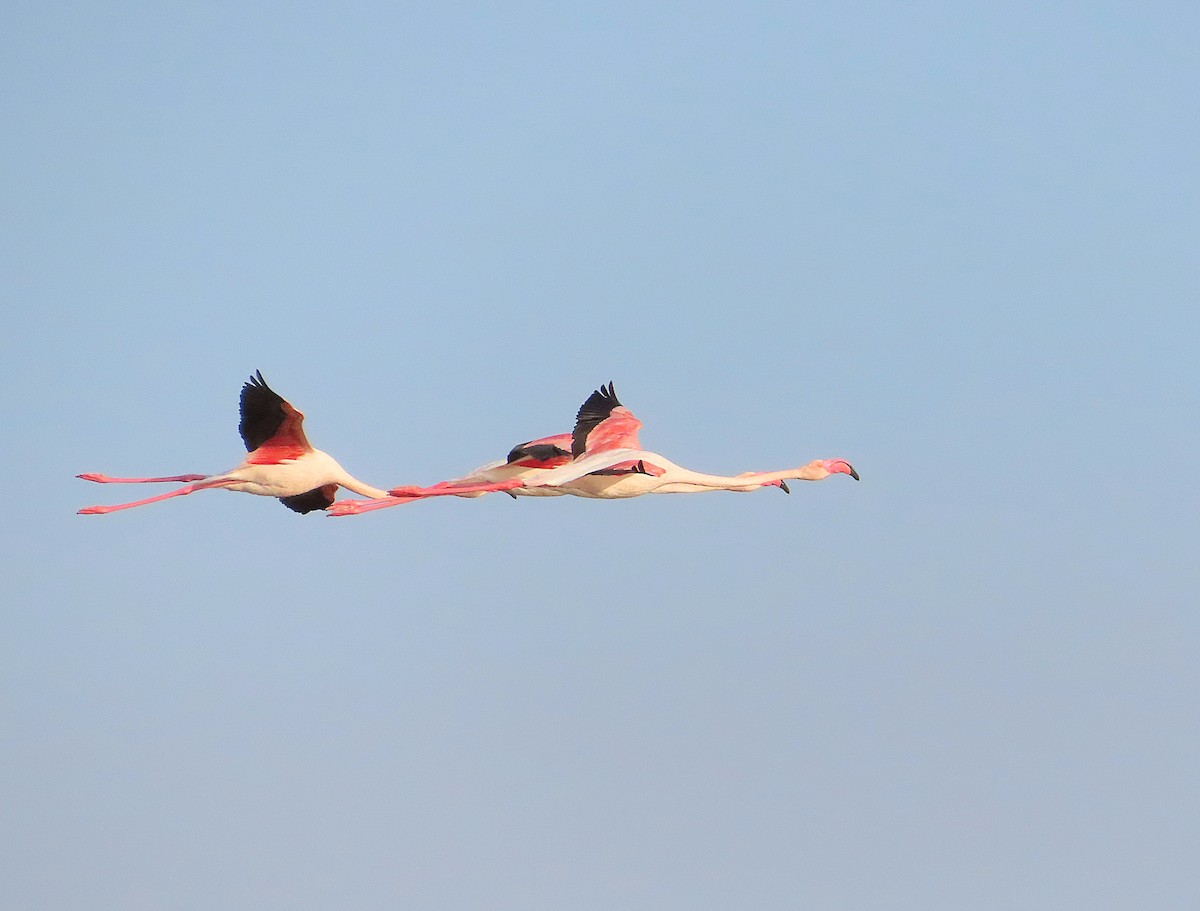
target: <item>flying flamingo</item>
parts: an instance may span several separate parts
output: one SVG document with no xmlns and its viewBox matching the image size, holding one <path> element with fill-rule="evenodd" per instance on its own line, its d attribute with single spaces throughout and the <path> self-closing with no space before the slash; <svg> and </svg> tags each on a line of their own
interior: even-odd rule
<svg viewBox="0 0 1200 911">
<path fill-rule="evenodd" d="M 682 467 L 658 453 L 639 448 L 636 432 L 643 424 L 617 400 L 611 384 L 592 394 L 580 410 L 573 436 L 572 461 L 529 475 L 497 481 L 487 489 L 503 490 L 520 495 L 553 495 L 558 492 L 589 498 L 606 499 L 628 498 L 653 493 L 694 493 L 716 490 L 746 492 L 767 486 L 775 486 L 790 494 L 787 480 L 819 481 L 841 472 L 859 480 L 857 471 L 845 459 L 818 459 L 800 467 L 771 472 L 746 472 L 736 476 L 724 476 L 696 472 Z M 454 495 L 453 487 L 400 488 L 389 491 L 389 495 L 416 496 Z"/>
<path fill-rule="evenodd" d="M 715 475 L 691 471 L 652 451 L 633 449 L 615 449 L 604 452 L 591 454 L 544 473 L 535 479 L 521 481 L 527 488 L 531 485 L 548 489 L 560 489 L 574 496 L 598 499 L 630 498 L 653 493 L 696 493 L 715 490 L 746 492 L 768 486 L 775 486 L 790 494 L 787 480 L 819 481 L 839 473 L 848 474 L 857 481 L 860 477 L 850 463 L 842 459 L 818 459 L 800 467 L 771 472 L 747 472 L 734 476 Z M 636 468 L 611 474 L 608 469 L 631 464 Z"/>
<path fill-rule="evenodd" d="M 569 495 L 600 499 L 630 498 L 651 493 L 693 493 L 714 490 L 749 491 L 772 485 L 790 494 L 787 480 L 820 480 L 841 472 L 859 480 L 856 470 L 844 459 L 819 459 L 797 468 L 774 472 L 748 472 L 732 477 L 700 473 L 685 469 L 660 454 L 640 448 L 636 433 L 643 424 L 619 403 L 611 384 L 593 393 L 580 410 L 572 438 L 572 460 L 540 467 L 538 471 L 514 471 L 488 466 L 459 481 L 444 482 L 429 488 L 396 488 L 388 492 L 393 501 L 342 501 L 332 514 L 346 515 L 431 496 L 464 495 L 459 483 L 469 485 L 473 495 L 502 490 L 514 495 L 538 496 Z"/>
<path fill-rule="evenodd" d="M 146 478 L 114 478 L 101 474 L 79 474 L 79 478 L 100 483 L 134 483 L 185 482 L 186 486 L 167 493 L 141 500 L 109 506 L 92 506 L 79 510 L 79 514 L 105 514 L 203 490 L 220 488 L 277 498 L 291 510 L 301 513 L 327 509 L 333 502 L 339 486 L 372 498 L 387 496 L 385 491 L 366 484 L 349 475 L 331 456 L 310 446 L 303 429 L 303 414 L 268 387 L 259 371 L 242 386 L 239 431 L 249 454 L 237 467 L 222 474 L 209 476 L 196 474 Z"/>
</svg>

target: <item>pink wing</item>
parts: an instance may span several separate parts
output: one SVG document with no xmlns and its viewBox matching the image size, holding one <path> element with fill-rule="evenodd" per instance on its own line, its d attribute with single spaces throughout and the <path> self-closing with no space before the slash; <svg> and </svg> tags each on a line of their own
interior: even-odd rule
<svg viewBox="0 0 1200 911">
<path fill-rule="evenodd" d="M 586 453 L 590 454 L 617 449 L 641 449 L 637 431 L 644 425 L 628 409 L 621 405 L 611 382 L 592 393 L 579 410 L 572 436 L 571 454 L 577 459 Z"/>
</svg>

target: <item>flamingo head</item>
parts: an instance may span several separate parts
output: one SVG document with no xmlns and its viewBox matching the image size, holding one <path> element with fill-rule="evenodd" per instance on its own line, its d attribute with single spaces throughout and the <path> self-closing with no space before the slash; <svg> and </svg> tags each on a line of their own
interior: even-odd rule
<svg viewBox="0 0 1200 911">
<path fill-rule="evenodd" d="M 850 475 L 855 481 L 859 480 L 859 475 L 850 463 L 841 459 L 826 459 L 819 462 L 820 467 L 830 475 L 838 473 L 844 473 Z"/>
</svg>

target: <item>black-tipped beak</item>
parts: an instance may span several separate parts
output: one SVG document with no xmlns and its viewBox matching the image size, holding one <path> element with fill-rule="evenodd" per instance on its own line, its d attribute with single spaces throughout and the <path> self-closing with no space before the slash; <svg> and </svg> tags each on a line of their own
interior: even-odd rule
<svg viewBox="0 0 1200 911">
<path fill-rule="evenodd" d="M 786 483 L 786 481 L 780 480 L 779 484 L 779 488 L 786 494 L 790 494 L 790 489 Z"/>
<path fill-rule="evenodd" d="M 859 474 L 857 472 L 851 465 L 849 474 L 856 481 L 860 480 Z"/>
</svg>

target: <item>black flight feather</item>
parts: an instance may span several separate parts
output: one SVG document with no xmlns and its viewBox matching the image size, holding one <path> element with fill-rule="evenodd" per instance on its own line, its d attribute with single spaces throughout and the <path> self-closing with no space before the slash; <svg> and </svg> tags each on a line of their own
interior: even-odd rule
<svg viewBox="0 0 1200 911">
<path fill-rule="evenodd" d="M 280 502 L 288 508 L 296 512 L 303 514 L 318 510 L 325 510 L 335 501 L 337 485 L 331 484 L 319 487 L 304 493 L 288 497 L 279 498 Z"/>
<path fill-rule="evenodd" d="M 507 463 L 511 464 L 522 459 L 531 458 L 540 461 L 548 461 L 554 458 L 571 455 L 567 451 L 553 444 L 537 444 L 523 443 L 513 448 L 507 456 Z"/>
<path fill-rule="evenodd" d="M 276 433 L 286 417 L 283 407 L 285 400 L 268 387 L 259 370 L 247 381 L 241 390 L 239 431 L 248 452 L 256 450 Z"/>
<path fill-rule="evenodd" d="M 596 476 L 611 476 L 631 474 L 650 474 L 641 459 L 636 464 L 628 468 L 611 468 L 599 470 L 589 473 Z"/>
<path fill-rule="evenodd" d="M 591 394 L 579 409 L 572 437 L 572 456 L 577 459 L 586 450 L 586 438 L 598 425 L 608 418 L 613 410 L 621 405 L 616 396 L 611 380 L 607 387 L 603 385 Z"/>
</svg>

